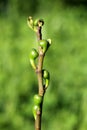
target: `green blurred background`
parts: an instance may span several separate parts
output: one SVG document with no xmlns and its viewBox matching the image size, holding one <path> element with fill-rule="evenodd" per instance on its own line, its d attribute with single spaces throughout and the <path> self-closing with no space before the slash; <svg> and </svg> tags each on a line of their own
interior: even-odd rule
<svg viewBox="0 0 87 130">
<path fill-rule="evenodd" d="M 34 119 L 32 114 L 33 98 L 34 94 L 36 94 L 38 90 L 37 89 L 38 85 L 36 75 L 30 65 L 29 60 L 29 54 L 32 48 L 33 47 L 37 47 L 37 41 L 36 36 L 34 32 L 28 28 L 27 23 L 27 17 L 31 16 L 35 18 L 40 18 L 44 19 L 45 23 L 43 30 L 43 38 L 52 38 L 52 45 L 48 51 L 44 63 L 44 67 L 50 72 L 51 78 L 49 87 L 45 96 L 43 109 L 42 130 L 87 130 L 87 0 L 26 0 L 0 0 L 0 130 L 34 130 Z"/>
</svg>

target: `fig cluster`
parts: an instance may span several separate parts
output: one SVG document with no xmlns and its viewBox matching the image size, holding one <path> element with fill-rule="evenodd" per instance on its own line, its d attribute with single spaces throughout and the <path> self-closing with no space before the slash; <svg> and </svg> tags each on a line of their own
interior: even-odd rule
<svg viewBox="0 0 87 130">
<path fill-rule="evenodd" d="M 34 48 L 33 48 L 30 53 L 29 57 L 30 59 L 30 63 L 34 70 L 35 69 L 37 68 L 35 62 L 35 61 L 38 57 L 39 55 L 38 51 Z M 45 39 L 41 40 L 38 42 L 38 44 L 41 48 L 43 55 L 45 54 L 49 47 L 51 43 L 50 40 L 43 40 Z"/>
<path fill-rule="evenodd" d="M 43 54 L 43 58 L 44 57 L 51 44 L 51 39 L 46 39 L 48 40 L 44 39 L 42 39 L 38 41 L 38 48 L 40 48 L 39 52 L 37 49 L 33 48 L 32 49 L 29 55 L 29 57 L 30 63 L 33 69 L 37 72 L 38 72 L 38 66 L 36 60 L 42 56 Z M 42 111 L 39 109 L 41 109 L 41 105 L 43 101 L 43 97 L 38 94 L 36 94 L 34 95 L 34 99 L 33 114 L 36 121 L 37 112 L 38 112 Z M 32 17 L 29 17 L 27 21 L 28 25 L 32 30 L 36 32 L 38 31 L 38 27 L 40 28 L 44 25 L 44 21 L 41 19 L 39 19 L 33 20 Z M 42 69 L 41 72 L 42 73 L 43 89 L 47 89 L 47 88 L 49 84 L 50 76 L 49 72 L 45 69 Z"/>
<path fill-rule="evenodd" d="M 35 19 L 34 21 L 30 15 L 27 20 L 27 23 L 29 27 L 30 28 L 34 31 L 37 32 L 38 28 L 38 26 L 41 27 L 45 24 L 44 23 L 43 19 Z"/>
</svg>

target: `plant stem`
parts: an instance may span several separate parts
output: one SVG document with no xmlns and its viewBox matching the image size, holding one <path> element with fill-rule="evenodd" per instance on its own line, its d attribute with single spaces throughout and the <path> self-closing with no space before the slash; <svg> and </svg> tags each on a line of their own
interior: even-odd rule
<svg viewBox="0 0 87 130">
<path fill-rule="evenodd" d="M 42 39 L 42 35 L 41 30 L 43 28 L 38 26 L 37 33 L 37 37 L 38 41 Z"/>
<path fill-rule="evenodd" d="M 40 46 L 39 46 L 38 50 L 39 49 L 38 65 L 36 70 L 38 81 L 38 93 L 41 97 L 42 95 L 42 98 L 44 98 L 44 91 L 45 93 L 43 85 L 42 72 L 43 65 L 44 55 Z M 42 113 L 43 99 L 42 101 L 42 102 L 40 106 L 40 110 L 37 110 L 37 113 L 35 123 L 35 130 L 41 130 L 41 123 Z M 37 35 L 37 37 L 38 41 L 42 39 L 42 35 L 41 30 L 42 28 L 38 26 Z"/>
</svg>

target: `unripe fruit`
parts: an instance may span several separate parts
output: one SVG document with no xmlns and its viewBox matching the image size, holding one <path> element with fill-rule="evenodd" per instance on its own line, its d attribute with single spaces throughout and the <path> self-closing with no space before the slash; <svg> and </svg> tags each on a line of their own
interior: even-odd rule
<svg viewBox="0 0 87 130">
<path fill-rule="evenodd" d="M 39 19 L 36 19 L 34 22 L 34 26 L 38 26 L 38 23 Z"/>
<path fill-rule="evenodd" d="M 49 84 L 50 79 L 50 75 L 48 71 L 46 70 L 42 70 L 42 75 L 45 81 L 45 88 L 47 88 Z"/>
<path fill-rule="evenodd" d="M 33 114 L 36 121 L 37 110 L 38 112 L 40 110 L 40 107 L 37 105 L 33 106 Z"/>
<path fill-rule="evenodd" d="M 39 43 L 39 44 L 43 50 L 43 52 L 44 54 L 47 50 L 49 46 L 50 45 L 48 41 L 43 39 L 44 40 L 40 40 Z"/>
<path fill-rule="evenodd" d="M 36 49 L 33 48 L 31 51 L 30 56 L 31 59 L 36 59 L 38 56 L 39 55 Z"/>
<path fill-rule="evenodd" d="M 43 76 L 44 79 L 48 79 L 49 77 L 49 72 L 46 70 L 42 70 Z"/>
<path fill-rule="evenodd" d="M 44 23 L 43 19 L 39 19 L 38 23 L 39 27 L 41 27 L 45 24 Z"/>
<path fill-rule="evenodd" d="M 34 22 L 34 26 L 43 26 L 44 25 L 44 21 L 41 19 L 36 19 Z"/>
<path fill-rule="evenodd" d="M 42 96 L 41 96 L 37 94 L 35 95 L 34 96 L 34 101 L 35 105 L 40 105 L 42 101 Z"/>
<path fill-rule="evenodd" d="M 33 68 L 36 69 L 35 60 L 38 56 L 39 55 L 36 49 L 33 48 L 30 54 L 30 62 Z"/>
</svg>

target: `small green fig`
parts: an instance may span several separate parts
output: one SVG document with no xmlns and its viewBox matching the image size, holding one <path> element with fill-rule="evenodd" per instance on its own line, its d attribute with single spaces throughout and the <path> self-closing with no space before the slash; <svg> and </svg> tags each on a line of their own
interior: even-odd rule
<svg viewBox="0 0 87 130">
<path fill-rule="evenodd" d="M 45 70 L 42 70 L 43 77 L 44 79 L 48 79 L 49 77 L 49 72 L 48 71 L 44 69 Z"/>
<path fill-rule="evenodd" d="M 37 32 L 38 30 L 38 23 L 39 19 L 35 19 L 37 20 L 34 20 L 34 31 Z"/>
<path fill-rule="evenodd" d="M 43 26 L 44 25 L 44 21 L 41 19 L 37 19 L 34 21 L 34 25 L 37 26 Z"/>
<path fill-rule="evenodd" d="M 34 26 L 38 26 L 38 23 L 39 19 L 36 19 L 34 22 Z"/>
<path fill-rule="evenodd" d="M 39 19 L 38 23 L 39 27 L 41 27 L 45 24 L 44 23 L 43 19 Z"/>
<path fill-rule="evenodd" d="M 47 88 L 49 84 L 50 76 L 50 75 L 48 71 L 44 69 L 43 71 L 42 69 L 42 75 L 45 81 L 45 88 Z"/>
<path fill-rule="evenodd" d="M 31 52 L 29 58 L 30 56 L 30 62 L 33 68 L 36 69 L 35 60 L 38 56 L 39 55 L 36 49 L 33 48 Z"/>
<path fill-rule="evenodd" d="M 33 28 L 34 26 L 34 31 L 37 32 L 38 31 L 38 27 L 42 27 L 44 25 L 44 21 L 41 19 L 38 19 L 34 20 L 33 26 L 34 24 Z"/>
<path fill-rule="evenodd" d="M 36 49 L 32 48 L 30 55 L 30 58 L 35 59 L 37 58 L 39 54 L 38 53 Z"/>
<path fill-rule="evenodd" d="M 40 45 L 43 51 L 44 54 L 48 49 L 50 45 L 49 41 L 47 40 L 43 40 L 45 39 L 39 41 L 39 47 Z"/>
<path fill-rule="evenodd" d="M 34 105 L 33 108 L 33 115 L 36 121 L 36 119 L 37 111 L 41 109 L 40 108 L 38 105 Z"/>
<path fill-rule="evenodd" d="M 34 96 L 34 101 L 35 105 L 40 105 L 42 101 L 42 96 L 41 96 L 37 94 L 35 95 Z"/>
</svg>

